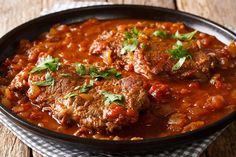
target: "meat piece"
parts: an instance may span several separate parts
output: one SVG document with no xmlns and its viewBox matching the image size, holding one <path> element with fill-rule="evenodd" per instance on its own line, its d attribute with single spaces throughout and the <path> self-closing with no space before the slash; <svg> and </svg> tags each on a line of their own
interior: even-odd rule
<svg viewBox="0 0 236 157">
<path fill-rule="evenodd" d="M 57 71 L 50 73 L 54 80 L 54 85 L 44 86 L 38 86 L 41 90 L 37 89 L 34 93 L 35 87 L 34 82 L 45 80 L 45 74 L 49 72 L 40 72 L 28 75 L 28 79 L 27 86 L 24 87 L 28 89 L 27 95 L 32 103 L 44 109 L 42 110 L 48 110 L 59 123 L 66 125 L 70 125 L 76 123 L 78 126 L 87 128 L 91 130 L 104 132 L 103 131 L 111 132 L 138 121 L 140 111 L 147 109 L 149 106 L 149 101 L 147 92 L 143 89 L 143 82 L 141 78 L 136 75 L 122 78 L 123 79 L 110 78 L 107 80 L 96 81 L 91 89 L 87 93 L 82 93 L 78 90 L 75 90 L 75 87 L 80 86 L 91 79 L 89 75 L 86 75 L 82 77 L 77 74 L 74 67 L 71 66 L 61 65 Z M 124 96 L 124 103 L 120 104 L 113 102 L 106 104 L 104 95 L 100 92 L 105 90 L 111 94 L 118 94 Z M 76 95 L 69 97 L 64 97 L 69 93 L 72 93 Z M 18 88 L 17 83 L 16 86 L 10 89 L 14 90 Z M 59 74 L 66 74 L 67 75 L 61 75 Z"/>
<path fill-rule="evenodd" d="M 11 82 L 9 86 L 9 89 L 13 90 L 11 89 L 24 90 L 26 88 L 27 90 L 28 86 L 28 82 L 27 82 L 29 70 L 30 70 L 28 66 L 26 67 L 21 71 L 17 74 Z"/>
<path fill-rule="evenodd" d="M 191 54 L 192 58 L 190 59 L 186 59 L 184 63 L 180 69 L 175 71 L 172 70 L 172 67 L 176 64 L 178 60 L 172 58 L 168 51 L 168 50 L 172 49 L 176 42 L 176 39 L 170 38 L 164 39 L 164 40 L 157 37 L 152 34 L 155 30 L 159 29 L 152 26 L 137 24 L 129 25 L 125 25 L 117 26 L 116 29 L 105 31 L 100 35 L 97 38 L 92 44 L 90 48 L 90 53 L 95 54 L 102 55 L 107 52 L 112 52 L 111 54 L 112 60 L 114 65 L 120 64 L 127 70 L 134 70 L 135 72 L 143 75 L 150 79 L 157 75 L 162 74 L 166 74 L 181 78 L 198 79 L 202 81 L 208 80 L 211 74 L 211 71 L 216 68 L 220 68 L 225 69 L 233 66 L 234 62 L 231 60 L 230 56 L 225 48 L 223 44 L 216 40 L 216 38 L 206 35 L 205 36 L 210 43 L 218 43 L 217 47 L 214 47 L 214 44 L 209 44 L 207 45 L 201 44 L 200 40 L 182 41 L 184 48 Z M 137 28 L 141 32 L 137 39 L 139 44 L 135 43 L 137 47 L 133 49 L 134 44 L 128 49 L 132 49 L 132 52 L 124 53 L 122 49 L 124 46 L 124 42 L 126 37 L 127 32 L 130 32 L 133 28 Z M 119 29 L 121 27 L 124 29 Z M 106 61 L 103 62 L 107 63 Z"/>
</svg>

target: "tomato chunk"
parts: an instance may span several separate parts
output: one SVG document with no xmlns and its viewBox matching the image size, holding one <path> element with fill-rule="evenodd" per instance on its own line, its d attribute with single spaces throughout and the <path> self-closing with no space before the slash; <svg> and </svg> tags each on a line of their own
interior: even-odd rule
<svg viewBox="0 0 236 157">
<path fill-rule="evenodd" d="M 119 116 L 124 115 L 126 114 L 124 113 L 126 113 L 124 108 L 123 107 L 116 104 L 112 104 L 109 106 L 109 110 L 106 115 L 108 117 L 106 118 L 113 119 L 119 118 Z"/>
<path fill-rule="evenodd" d="M 221 76 L 220 74 L 216 74 L 211 78 L 210 83 L 210 84 L 214 85 L 216 89 L 221 89 L 225 88 L 225 85 L 224 80 Z"/>
<path fill-rule="evenodd" d="M 159 83 L 156 84 L 151 86 L 151 88 L 149 90 L 149 94 L 158 102 L 163 102 L 163 103 L 167 101 L 167 100 L 171 95 L 171 91 L 168 85 Z"/>
</svg>

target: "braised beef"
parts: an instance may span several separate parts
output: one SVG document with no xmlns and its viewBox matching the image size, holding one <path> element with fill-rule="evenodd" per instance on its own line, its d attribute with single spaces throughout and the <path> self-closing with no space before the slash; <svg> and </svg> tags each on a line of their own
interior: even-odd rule
<svg viewBox="0 0 236 157">
<path fill-rule="evenodd" d="M 70 125 L 75 123 L 79 126 L 98 131 L 106 131 L 111 132 L 138 121 L 140 111 L 147 109 L 149 106 L 149 101 L 147 93 L 144 89 L 142 79 L 138 76 L 133 76 L 125 77 L 119 80 L 115 78 L 107 80 L 102 80 L 94 83 L 94 85 L 92 89 L 86 93 L 80 93 L 79 90 L 74 90 L 78 86 L 82 86 L 84 82 L 88 82 L 91 78 L 87 76 L 82 77 L 76 74 L 74 66 L 62 66 L 55 72 L 50 74 L 54 77 L 54 85 L 44 87 L 40 87 L 40 91 L 37 95 L 32 97 L 33 94 L 29 95 L 30 91 L 35 86 L 33 82 L 44 80 L 45 72 L 42 72 L 29 75 L 22 75 L 24 70 L 17 75 L 13 81 L 10 89 L 15 90 L 22 88 L 28 89 L 28 96 L 30 101 L 35 105 L 39 106 L 43 109 L 49 110 L 54 118 L 61 124 L 70 126 Z M 114 103 L 110 105 L 104 104 L 104 96 L 98 91 L 105 90 L 108 92 L 123 95 L 125 102 L 121 106 Z M 73 93 L 77 95 L 73 97 L 64 98 L 67 93 Z M 68 74 L 65 76 L 60 76 L 60 74 Z M 115 111 L 117 107 L 120 111 Z M 110 114 L 117 114 L 115 116 Z M 19 83 L 15 83 L 17 80 Z M 118 113 L 111 113 L 116 112 Z"/>
<path fill-rule="evenodd" d="M 36 125 L 58 132 L 81 137 L 108 140 L 137 140 L 170 136 L 197 129 L 212 123 L 235 111 L 236 93 L 236 74 L 235 70 L 236 48 L 236 42 L 232 42 L 228 45 L 223 44 L 215 37 L 187 27 L 183 22 L 160 22 L 156 21 L 124 19 L 114 20 L 102 20 L 90 19 L 81 23 L 69 25 L 56 25 L 33 41 L 22 39 L 14 56 L 6 59 L 0 66 L 0 102 L 19 116 Z M 176 32 L 180 37 L 176 38 Z"/>
<path fill-rule="evenodd" d="M 174 77 L 178 77 L 182 79 L 198 79 L 202 81 L 208 80 L 212 74 L 213 71 L 217 69 L 227 69 L 235 66 L 235 62 L 229 54 L 229 52 L 225 50 L 224 45 L 217 41 L 216 38 L 210 36 L 206 36 L 210 43 L 206 44 L 210 44 L 214 41 L 220 44 L 216 46 L 212 45 L 207 46 L 201 43 L 201 36 L 198 34 L 194 35 L 197 37 L 190 41 L 182 41 L 183 47 L 185 47 L 191 56 L 191 59 L 187 59 L 179 70 L 173 71 L 172 67 L 179 61 L 173 58 L 168 51 L 172 49 L 176 43 L 177 39 L 169 38 L 165 39 L 164 38 L 165 42 L 161 42 L 164 40 L 157 37 L 152 34 L 154 31 L 159 29 L 159 27 L 144 25 L 145 27 L 141 26 L 139 23 L 131 25 L 119 25 L 114 28 L 110 30 L 107 30 L 100 34 L 97 38 L 91 45 L 90 50 L 91 54 L 103 55 L 110 51 L 112 60 L 114 64 L 119 64 L 123 67 L 128 70 L 134 70 L 135 72 L 143 75 L 150 79 L 156 76 L 163 74 L 167 74 Z M 141 32 L 138 38 L 139 43 L 136 49 L 131 52 L 122 52 L 123 50 L 125 37 L 128 32 L 132 31 L 133 28 L 137 28 Z M 208 47 L 214 47 L 213 49 Z"/>
</svg>

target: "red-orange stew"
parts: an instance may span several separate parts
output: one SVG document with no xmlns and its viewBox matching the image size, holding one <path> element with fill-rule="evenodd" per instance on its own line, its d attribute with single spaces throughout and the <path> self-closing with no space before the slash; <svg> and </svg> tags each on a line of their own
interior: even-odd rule
<svg viewBox="0 0 236 157">
<path fill-rule="evenodd" d="M 118 140 L 128 139 L 133 140 L 140 140 L 144 138 L 153 138 L 173 135 L 195 130 L 218 120 L 235 110 L 236 98 L 236 72 L 235 68 L 236 52 L 236 43 L 232 41 L 229 45 L 225 45 L 214 37 L 189 28 L 180 22 L 163 22 L 139 20 L 112 20 L 100 21 L 93 18 L 82 23 L 70 25 L 56 25 L 33 41 L 22 39 L 14 56 L 5 60 L 1 65 L 0 70 L 1 74 L 0 83 L 1 102 L 21 117 L 34 124 L 54 131 L 77 136 L 97 139 Z"/>
</svg>

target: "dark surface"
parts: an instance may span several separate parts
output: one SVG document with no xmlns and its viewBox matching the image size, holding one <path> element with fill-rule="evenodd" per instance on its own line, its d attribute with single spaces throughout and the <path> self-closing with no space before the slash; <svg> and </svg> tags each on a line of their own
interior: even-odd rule
<svg viewBox="0 0 236 157">
<path fill-rule="evenodd" d="M 114 6 L 102 6 L 74 9 L 52 14 L 38 18 L 20 26 L 10 32 L 0 39 L 0 48 L 2 52 L 0 56 L 1 61 L 13 53 L 19 40 L 23 38 L 34 39 L 40 34 L 48 30 L 53 24 L 60 23 L 73 23 L 82 21 L 89 18 L 108 19 L 125 18 L 148 19 L 166 21 L 183 21 L 187 25 L 191 27 L 215 36 L 219 37 L 219 40 L 227 44 L 232 40 L 236 40 L 236 36 L 228 30 L 214 23 L 192 15 L 172 10 L 154 7 L 125 5 L 127 6 L 112 5 Z M 125 151 L 133 153 L 148 152 L 155 150 L 159 150 L 163 148 L 169 148 L 181 144 L 188 143 L 206 136 L 224 127 L 235 119 L 236 115 L 235 112 L 223 119 L 213 124 L 197 130 L 183 134 L 174 136 L 155 139 L 148 139 L 140 141 L 106 141 L 90 139 L 85 139 L 56 133 L 33 125 L 23 120 L 1 105 L 1 111 L 15 122 L 17 123 L 26 129 L 45 137 L 58 141 L 62 141 L 79 148 L 96 151 L 108 151 L 114 153 L 118 151 Z"/>
</svg>

